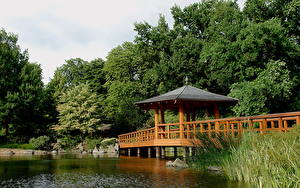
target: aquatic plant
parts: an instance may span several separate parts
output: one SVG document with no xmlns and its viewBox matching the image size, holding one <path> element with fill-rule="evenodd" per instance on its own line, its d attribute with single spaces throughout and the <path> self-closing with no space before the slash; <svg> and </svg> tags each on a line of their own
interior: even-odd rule
<svg viewBox="0 0 300 188">
<path fill-rule="evenodd" d="M 231 147 L 230 155 L 222 160 L 222 166 L 229 179 L 248 182 L 252 182 L 257 187 L 277 188 L 286 187 L 300 187 L 300 162 L 299 158 L 300 154 L 300 126 L 295 126 L 295 128 L 286 133 L 278 132 L 274 132 L 264 135 L 253 133 L 244 134 L 242 139 L 238 147 Z"/>
</svg>

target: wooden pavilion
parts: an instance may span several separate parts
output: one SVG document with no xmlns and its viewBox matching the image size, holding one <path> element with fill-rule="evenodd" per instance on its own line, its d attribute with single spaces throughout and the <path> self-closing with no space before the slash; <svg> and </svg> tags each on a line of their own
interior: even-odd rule
<svg viewBox="0 0 300 188">
<path fill-rule="evenodd" d="M 154 110 L 155 118 L 155 125 L 153 128 L 141 130 L 125 134 L 119 135 L 120 150 L 121 149 L 127 148 L 130 156 L 130 148 L 137 148 L 137 155 L 139 155 L 141 147 L 142 148 L 148 147 L 148 153 L 150 153 L 151 148 L 154 147 L 156 151 L 156 156 L 164 155 L 164 147 L 192 147 L 198 133 L 205 133 L 210 136 L 216 134 L 230 134 L 233 136 L 240 135 L 243 130 L 251 127 L 252 129 L 262 133 L 266 131 L 273 130 L 285 131 L 294 123 L 300 124 L 300 112 L 276 114 L 265 116 L 258 116 L 238 118 L 232 118 L 220 119 L 219 105 L 233 105 L 237 103 L 237 99 L 213 93 L 199 89 L 189 85 L 184 86 L 164 94 L 134 103 L 145 110 Z M 200 108 L 212 108 L 215 119 L 196 121 L 196 110 Z M 165 123 L 165 118 L 164 116 L 165 110 L 178 110 L 178 122 L 174 123 Z"/>
</svg>

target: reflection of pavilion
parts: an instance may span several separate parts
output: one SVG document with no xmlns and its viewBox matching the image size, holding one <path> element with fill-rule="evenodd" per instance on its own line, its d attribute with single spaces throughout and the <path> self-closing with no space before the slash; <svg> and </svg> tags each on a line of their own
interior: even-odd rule
<svg viewBox="0 0 300 188">
<path fill-rule="evenodd" d="M 119 135 L 120 148 L 127 148 L 130 155 L 130 148 L 137 148 L 137 154 L 140 155 L 140 148 L 144 147 L 148 147 L 148 152 L 151 153 L 151 147 L 155 147 L 156 151 L 156 156 L 164 155 L 164 147 L 168 146 L 191 147 L 195 141 L 197 143 L 196 135 L 200 133 L 208 134 L 211 138 L 218 134 L 225 134 L 235 136 L 241 135 L 242 132 L 250 129 L 262 133 L 273 130 L 282 131 L 286 131 L 295 123 L 300 124 L 300 112 L 285 113 L 260 116 L 230 118 L 220 119 L 219 105 L 230 105 L 235 104 L 239 101 L 233 98 L 209 92 L 187 85 L 182 87 L 161 95 L 154 97 L 135 103 L 138 106 L 146 110 L 154 110 L 155 114 L 155 127 L 125 134 Z M 207 120 L 196 120 L 196 110 L 202 108 L 207 109 L 212 107 L 215 119 Z M 165 123 L 164 114 L 165 110 L 178 110 L 178 122 L 172 123 Z"/>
</svg>

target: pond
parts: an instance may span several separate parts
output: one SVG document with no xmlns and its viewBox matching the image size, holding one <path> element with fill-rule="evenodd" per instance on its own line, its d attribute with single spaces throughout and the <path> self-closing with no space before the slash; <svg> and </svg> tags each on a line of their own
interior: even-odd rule
<svg viewBox="0 0 300 188">
<path fill-rule="evenodd" d="M 22 156 L 0 157 L 0 187 L 72 187 L 144 187 L 162 187 L 166 188 L 171 187 L 192 187 L 235 188 L 245 188 L 243 184 L 226 180 L 220 175 L 201 172 L 189 169 L 179 170 L 164 167 L 167 160 L 151 158 L 142 158 L 122 156 L 103 156 L 81 155 L 67 154 L 65 155 L 58 155 L 54 156 L 50 155 L 38 156 Z"/>
</svg>

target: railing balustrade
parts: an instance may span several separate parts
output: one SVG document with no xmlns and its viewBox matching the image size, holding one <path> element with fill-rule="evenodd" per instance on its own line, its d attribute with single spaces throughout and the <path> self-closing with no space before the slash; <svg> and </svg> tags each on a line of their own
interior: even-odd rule
<svg viewBox="0 0 300 188">
<path fill-rule="evenodd" d="M 254 131 L 261 134 L 265 134 L 269 132 L 274 131 L 285 132 L 292 128 L 292 126 L 296 124 L 300 124 L 300 112 L 291 112 L 289 113 L 284 113 L 265 115 L 245 117 L 226 118 L 222 119 L 202 120 L 198 121 L 186 122 L 183 123 L 183 130 L 180 130 L 180 123 L 175 123 L 157 124 L 157 130 L 159 131 L 155 132 L 155 128 L 146 129 L 133 132 L 125 134 L 119 135 L 119 140 L 120 144 L 124 143 L 128 143 L 149 142 L 155 140 L 155 134 L 157 134 L 157 140 L 168 139 L 181 139 L 180 135 L 183 134 L 183 139 L 195 139 L 199 133 L 203 133 L 207 134 L 212 137 L 217 134 L 228 134 L 234 137 L 239 136 L 244 132 L 250 131 Z"/>
</svg>

